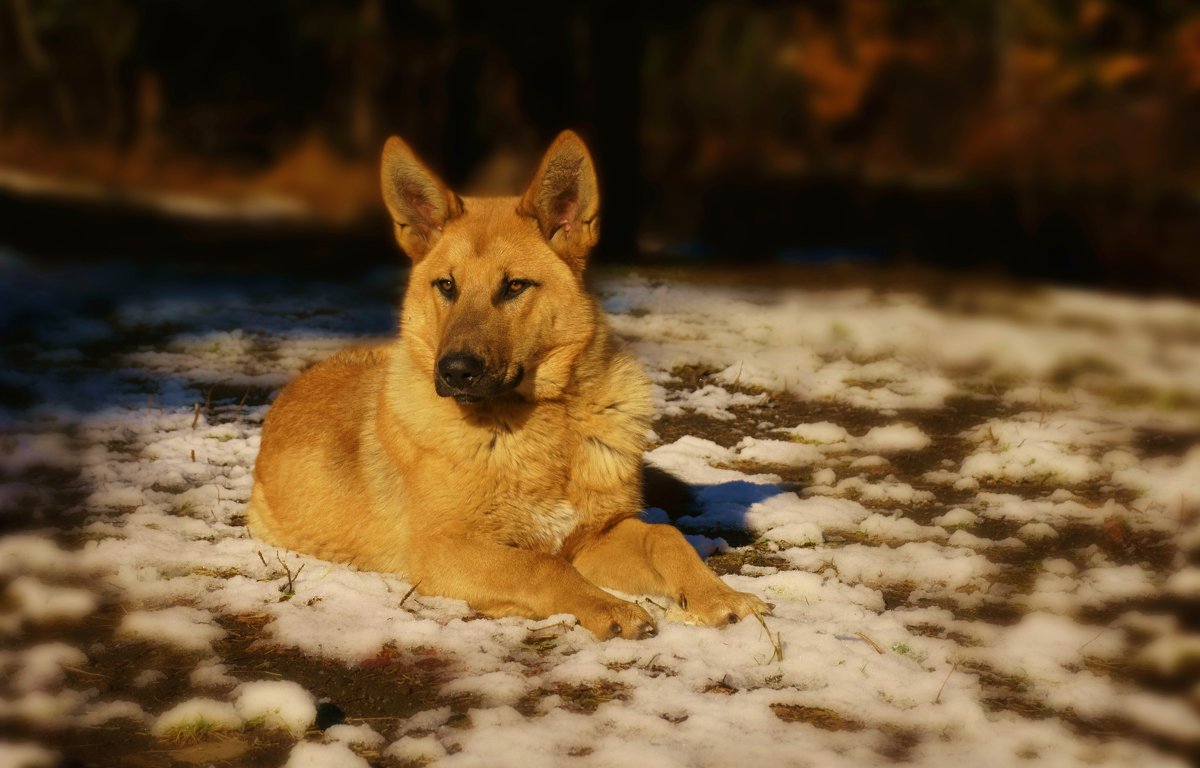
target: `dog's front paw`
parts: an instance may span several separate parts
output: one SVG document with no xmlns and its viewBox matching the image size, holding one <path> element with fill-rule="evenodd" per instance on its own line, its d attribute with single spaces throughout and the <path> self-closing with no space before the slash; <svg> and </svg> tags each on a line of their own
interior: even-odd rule
<svg viewBox="0 0 1200 768">
<path fill-rule="evenodd" d="M 772 607 L 755 595 L 735 591 L 721 584 L 721 588 L 689 594 L 685 593 L 680 595 L 677 602 L 682 610 L 685 622 L 720 627 L 735 623 L 750 615 L 769 615 Z"/>
<path fill-rule="evenodd" d="M 643 639 L 657 634 L 657 627 L 651 616 L 641 607 L 633 603 L 614 598 L 596 605 L 587 610 L 576 612 L 576 616 L 581 624 L 599 639 L 605 640 L 617 637 L 632 639 Z"/>
</svg>

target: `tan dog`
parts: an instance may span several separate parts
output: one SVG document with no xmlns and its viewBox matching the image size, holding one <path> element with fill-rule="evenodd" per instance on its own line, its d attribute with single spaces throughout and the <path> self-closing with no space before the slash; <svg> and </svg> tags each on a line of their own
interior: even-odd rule
<svg viewBox="0 0 1200 768">
<path fill-rule="evenodd" d="M 265 421 L 248 519 L 252 532 L 266 542 L 366 569 L 400 573 L 424 593 L 459 598 L 487 615 L 539 618 L 569 612 L 598 637 L 645 637 L 657 631 L 647 611 L 600 588 L 668 597 L 703 624 L 722 625 L 767 608 L 757 597 L 733 591 L 708 570 L 676 528 L 640 522 L 642 457 L 652 410 L 648 381 L 637 363 L 617 346 L 600 308 L 581 281 L 587 254 L 598 238 L 598 189 L 591 157 L 578 135 L 564 131 L 549 148 L 529 189 L 521 198 L 460 198 L 442 184 L 398 137 L 386 142 L 381 181 L 398 242 L 413 260 L 398 340 L 383 347 L 347 350 L 305 372 L 280 394 Z"/>
</svg>

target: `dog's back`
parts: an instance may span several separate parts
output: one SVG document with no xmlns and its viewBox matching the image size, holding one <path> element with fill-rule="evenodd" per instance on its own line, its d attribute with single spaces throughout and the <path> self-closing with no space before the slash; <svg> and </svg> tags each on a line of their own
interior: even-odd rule
<svg viewBox="0 0 1200 768">
<path fill-rule="evenodd" d="M 309 369 L 288 385 L 273 404 L 264 423 L 251 501 L 246 513 L 251 533 L 264 541 L 340 562 L 362 564 L 359 554 L 367 537 L 388 535 L 363 511 L 370 508 L 374 482 L 364 474 L 364 469 L 380 459 L 380 449 L 369 429 L 390 356 L 387 346 L 346 349 Z"/>
</svg>

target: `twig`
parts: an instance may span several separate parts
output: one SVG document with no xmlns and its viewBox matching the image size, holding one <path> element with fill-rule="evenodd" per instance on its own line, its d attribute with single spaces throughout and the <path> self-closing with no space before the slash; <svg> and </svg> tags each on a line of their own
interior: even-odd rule
<svg viewBox="0 0 1200 768">
<path fill-rule="evenodd" d="M 951 676 L 957 668 L 959 662 L 955 662 L 943 681 L 932 703 L 935 704 L 939 703 L 943 691 L 947 683 Z"/>
<path fill-rule="evenodd" d="M 880 646 L 863 632 L 859 631 L 854 634 L 866 642 L 880 655 L 884 654 L 884 649 Z"/>
<path fill-rule="evenodd" d="M 280 554 L 277 551 L 276 556 L 278 561 L 284 569 L 287 580 L 287 584 L 280 587 L 279 591 L 284 594 L 284 599 L 289 598 L 295 594 L 294 585 L 294 580 L 299 576 L 306 564 L 302 564 L 295 574 L 292 573 L 289 566 L 283 560 Z"/>
<path fill-rule="evenodd" d="M 191 427 L 194 431 L 197 427 L 200 416 L 200 402 L 196 401 L 194 405 L 194 416 L 193 421 Z"/>
<path fill-rule="evenodd" d="M 420 582 L 417 582 L 408 590 L 402 598 L 397 607 L 402 607 L 407 600 L 416 590 Z"/>
<path fill-rule="evenodd" d="M 270 567 L 260 549 L 257 554 L 264 567 Z"/>
</svg>

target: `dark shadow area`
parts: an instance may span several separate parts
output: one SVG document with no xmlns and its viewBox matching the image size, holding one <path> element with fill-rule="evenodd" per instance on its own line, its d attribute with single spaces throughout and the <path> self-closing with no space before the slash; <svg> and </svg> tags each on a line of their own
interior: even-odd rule
<svg viewBox="0 0 1200 768">
<path fill-rule="evenodd" d="M 758 537 L 749 529 L 744 513 L 753 505 L 785 492 L 797 490 L 792 483 L 786 489 L 774 484 L 762 484 L 743 481 L 735 481 L 711 485 L 695 485 L 687 483 L 661 468 L 645 463 L 643 469 L 643 508 L 663 510 L 673 524 L 683 526 L 686 532 L 720 535 L 732 546 L 743 546 L 754 542 Z"/>
<path fill-rule="evenodd" d="M 13 2 L 0 22 L 0 243 L 55 263 L 116 258 L 195 265 L 232 264 L 259 271 L 302 269 L 332 276 L 351 268 L 390 263 L 396 253 L 379 195 L 378 157 L 386 136 L 400 133 L 457 191 L 513 194 L 527 185 L 542 149 L 564 127 L 579 130 L 596 156 L 604 203 L 600 263 L 715 265 L 916 264 L 957 274 L 990 273 L 1136 292 L 1200 296 L 1200 271 L 1193 256 L 1200 225 L 1200 6 L 1175 2 L 957 2 L 953 0 L 656 4 L 567 0 L 547 14 L 456 0 L 422 2 L 212 3 L 66 0 L 54 3 Z"/>
</svg>

